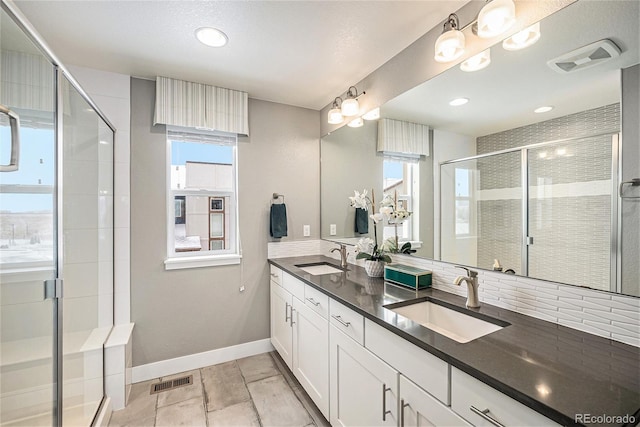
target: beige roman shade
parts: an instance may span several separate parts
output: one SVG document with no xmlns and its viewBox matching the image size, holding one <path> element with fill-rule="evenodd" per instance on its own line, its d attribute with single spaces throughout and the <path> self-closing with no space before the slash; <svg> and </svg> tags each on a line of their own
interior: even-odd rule
<svg viewBox="0 0 640 427">
<path fill-rule="evenodd" d="M 378 132 L 377 151 L 392 155 L 429 156 L 430 127 L 426 125 L 384 118 L 379 120 L 378 125 Z"/>
<path fill-rule="evenodd" d="M 154 124 L 164 124 L 174 126 L 222 131 L 242 135 L 249 135 L 248 116 L 248 94 L 244 92 L 197 83 L 162 77 L 156 77 L 156 96 Z"/>
</svg>

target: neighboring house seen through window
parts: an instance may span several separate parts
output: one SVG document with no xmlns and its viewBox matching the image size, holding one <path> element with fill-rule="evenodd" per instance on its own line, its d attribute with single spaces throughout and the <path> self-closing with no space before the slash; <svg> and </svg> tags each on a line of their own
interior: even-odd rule
<svg viewBox="0 0 640 427">
<path fill-rule="evenodd" d="M 169 218 L 168 231 L 168 259 L 165 263 L 168 269 L 239 263 L 239 250 L 237 226 L 237 209 L 236 180 L 237 168 L 236 153 L 237 139 L 236 135 L 205 131 L 183 130 L 169 128 L 167 132 L 169 181 L 167 214 Z"/>
</svg>

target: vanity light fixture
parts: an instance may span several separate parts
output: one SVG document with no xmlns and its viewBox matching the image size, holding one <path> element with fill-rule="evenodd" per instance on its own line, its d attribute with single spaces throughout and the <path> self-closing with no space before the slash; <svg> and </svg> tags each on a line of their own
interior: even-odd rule
<svg viewBox="0 0 640 427">
<path fill-rule="evenodd" d="M 333 102 L 332 107 L 328 113 L 328 124 L 339 124 L 345 120 L 341 111 L 340 105 L 342 102 L 342 98 L 336 97 Z M 337 103 L 339 99 L 340 103 Z"/>
<path fill-rule="evenodd" d="M 357 98 L 366 93 L 363 91 L 362 93 L 358 94 L 357 88 L 354 86 L 350 86 L 346 94 L 346 100 L 342 101 L 341 108 L 341 112 L 343 116 L 348 117 L 358 115 L 360 107 Z"/>
<path fill-rule="evenodd" d="M 366 120 L 376 120 L 380 118 L 380 108 L 378 107 L 372 110 L 371 110 L 362 116 L 363 119 Z"/>
<path fill-rule="evenodd" d="M 545 113 L 551 111 L 555 107 L 551 106 L 542 106 L 540 107 L 535 109 L 534 112 L 535 113 Z"/>
<path fill-rule="evenodd" d="M 449 105 L 454 106 L 459 106 L 464 105 L 469 102 L 469 99 L 467 98 L 456 98 L 449 102 Z"/>
<path fill-rule="evenodd" d="M 362 117 L 359 117 L 354 119 L 348 123 L 348 126 L 354 128 L 362 127 L 364 124 Z"/>
<path fill-rule="evenodd" d="M 443 32 L 438 38 L 435 45 L 435 54 L 434 58 L 437 62 L 444 63 L 453 61 L 460 57 L 464 53 L 465 45 L 465 35 L 458 29 L 460 28 L 458 16 L 455 14 L 450 14 L 443 26 Z"/>
<path fill-rule="evenodd" d="M 540 23 L 538 22 L 533 25 L 515 34 L 508 38 L 503 41 L 502 45 L 504 49 L 510 51 L 514 51 L 526 48 L 534 44 L 539 40 L 541 36 L 540 27 Z"/>
<path fill-rule="evenodd" d="M 461 63 L 460 68 L 462 71 L 469 72 L 477 71 L 485 68 L 489 65 L 491 61 L 490 54 L 490 49 L 486 49 L 478 54 L 471 57 Z"/>
<path fill-rule="evenodd" d="M 202 43 L 208 46 L 213 47 L 221 47 L 226 45 L 228 41 L 227 35 L 222 31 L 215 28 L 207 27 L 200 27 L 195 32 L 196 38 Z"/>
<path fill-rule="evenodd" d="M 479 13 L 477 21 L 477 35 L 482 38 L 491 38 L 500 35 L 512 27 L 515 22 L 515 3 L 511 0 L 491 0 L 483 7 Z"/>
</svg>

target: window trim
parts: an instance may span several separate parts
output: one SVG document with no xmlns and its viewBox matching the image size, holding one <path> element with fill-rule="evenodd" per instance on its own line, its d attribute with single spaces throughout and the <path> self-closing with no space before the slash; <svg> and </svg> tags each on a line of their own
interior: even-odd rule
<svg viewBox="0 0 640 427">
<path fill-rule="evenodd" d="M 223 132 L 213 132 L 204 130 L 167 126 L 165 135 L 166 145 L 165 169 L 166 173 L 165 190 L 166 225 L 166 257 L 164 261 L 165 270 L 170 270 L 221 266 L 239 264 L 242 258 L 239 229 L 238 163 L 238 156 L 237 135 Z M 236 138 L 236 142 L 232 145 L 233 151 L 233 191 L 220 191 L 185 189 L 172 190 L 171 179 L 172 141 L 169 136 L 169 131 L 180 133 L 217 135 Z M 173 220 L 174 216 L 174 199 L 175 195 L 188 195 L 208 197 L 213 196 L 232 196 L 232 217 L 234 223 L 231 227 L 231 238 L 234 249 L 214 252 L 209 250 L 188 252 L 175 252 L 174 237 L 175 224 Z"/>
</svg>

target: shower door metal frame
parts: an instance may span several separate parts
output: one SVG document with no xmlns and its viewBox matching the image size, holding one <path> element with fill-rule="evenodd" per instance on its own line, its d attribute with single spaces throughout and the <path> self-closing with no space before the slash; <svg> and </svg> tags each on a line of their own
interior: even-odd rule
<svg viewBox="0 0 640 427">
<path fill-rule="evenodd" d="M 444 161 L 439 163 L 440 186 L 439 193 L 439 210 L 440 214 L 439 229 L 439 237 L 438 245 L 440 261 L 442 261 L 442 215 L 443 211 L 442 178 L 442 166 L 452 164 L 481 159 L 503 154 L 521 152 L 521 172 L 522 200 L 521 204 L 522 214 L 521 234 L 522 238 L 521 261 L 522 276 L 529 277 L 528 266 L 529 262 L 529 246 L 533 244 L 528 232 L 529 224 L 529 154 L 530 150 L 561 143 L 605 136 L 611 136 L 611 195 L 610 240 L 610 278 L 609 291 L 619 293 L 621 289 L 621 258 L 620 254 L 621 248 L 621 217 L 620 200 L 618 193 L 618 183 L 621 179 L 620 154 L 620 132 L 613 132 L 609 131 L 601 133 L 542 142 L 519 147 L 506 149 L 463 158 Z M 475 268 L 482 268 L 475 266 L 471 266 Z"/>
<path fill-rule="evenodd" d="M 63 330 L 63 288 L 62 284 L 63 254 L 63 203 L 62 196 L 64 171 L 63 162 L 64 147 L 63 142 L 63 105 L 62 82 L 65 77 L 70 84 L 90 106 L 113 133 L 115 140 L 116 128 L 88 95 L 69 71 L 48 46 L 44 40 L 19 9 L 9 0 L 0 0 L 0 7 L 34 44 L 52 65 L 54 70 L 54 104 L 56 109 L 54 118 L 55 140 L 55 179 L 53 196 L 54 204 L 54 230 L 55 252 L 54 256 L 56 278 L 50 282 L 54 282 L 52 293 L 47 293 L 47 289 L 51 289 L 50 284 L 45 284 L 45 297 L 53 298 L 53 355 L 54 361 L 52 374 L 55 387 L 53 391 L 53 421 L 55 426 L 61 427 L 63 422 Z M 103 382 L 103 393 L 102 402 L 95 411 L 93 423 L 105 403 L 106 395 Z M 104 375 L 104 347 L 103 349 L 103 379 Z"/>
</svg>

